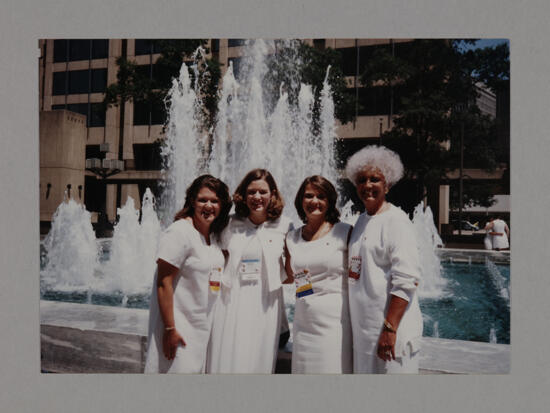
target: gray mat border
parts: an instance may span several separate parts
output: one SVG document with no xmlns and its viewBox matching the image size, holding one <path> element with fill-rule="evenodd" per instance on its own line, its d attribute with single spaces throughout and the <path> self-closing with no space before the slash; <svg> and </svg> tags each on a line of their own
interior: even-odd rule
<svg viewBox="0 0 550 413">
<path fill-rule="evenodd" d="M 549 400 L 547 368 L 550 364 L 545 347 L 549 339 L 546 329 L 549 260 L 545 240 L 547 236 L 544 213 L 549 205 L 550 182 L 545 161 L 550 150 L 546 132 L 550 63 L 546 48 L 548 5 L 542 0 L 523 2 L 484 0 L 402 2 L 391 0 L 329 2 L 325 0 L 193 2 L 169 0 L 149 1 L 106 1 L 58 0 L 52 1 L 4 0 L 0 17 L 1 36 L 0 133 L 3 150 L 0 156 L 0 209 L 2 216 L 0 299 L 2 328 L 0 378 L 0 404 L 2 411 L 33 412 L 95 412 L 100 411 L 135 412 L 164 410 L 201 411 L 331 411 L 345 409 L 349 411 L 495 411 L 542 411 Z M 247 376 L 47 375 L 39 374 L 38 257 L 38 39 L 49 37 L 284 37 L 487 37 L 511 39 L 512 58 L 512 229 L 514 236 L 512 255 L 512 374 L 499 376 L 378 377 L 368 376 L 289 377 Z"/>
</svg>

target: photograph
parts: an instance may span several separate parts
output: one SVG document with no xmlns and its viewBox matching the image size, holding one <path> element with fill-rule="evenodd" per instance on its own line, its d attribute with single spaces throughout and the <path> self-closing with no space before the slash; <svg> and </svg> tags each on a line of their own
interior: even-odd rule
<svg viewBox="0 0 550 413">
<path fill-rule="evenodd" d="M 39 214 L 39 375 L 52 377 L 55 373 L 128 374 L 279 374 L 308 375 L 407 374 L 509 375 L 511 371 L 511 257 L 513 229 L 511 220 L 510 67 L 510 38 L 470 37 L 397 38 L 40 38 L 36 67 L 38 76 Z"/>
</svg>

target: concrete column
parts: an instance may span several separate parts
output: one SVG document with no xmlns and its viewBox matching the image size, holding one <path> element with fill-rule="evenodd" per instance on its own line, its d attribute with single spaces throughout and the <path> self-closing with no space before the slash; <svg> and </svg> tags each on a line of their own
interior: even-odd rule
<svg viewBox="0 0 550 413">
<path fill-rule="evenodd" d="M 51 221 L 52 215 L 63 200 L 67 185 L 71 185 L 70 197 L 76 201 L 82 204 L 84 193 L 80 199 L 78 193 L 78 186 L 84 186 L 85 151 L 86 128 L 85 123 L 85 116 L 65 110 L 58 110 L 54 111 L 40 111 L 39 139 L 40 143 L 40 221 Z"/>
<path fill-rule="evenodd" d="M 116 217 L 116 198 L 117 184 L 108 184 L 106 192 L 106 211 L 109 221 L 113 222 Z"/>
<path fill-rule="evenodd" d="M 449 224 L 449 217 L 450 185 L 440 185 L 439 192 L 439 219 L 438 228 L 441 234 L 441 224 Z"/>
</svg>

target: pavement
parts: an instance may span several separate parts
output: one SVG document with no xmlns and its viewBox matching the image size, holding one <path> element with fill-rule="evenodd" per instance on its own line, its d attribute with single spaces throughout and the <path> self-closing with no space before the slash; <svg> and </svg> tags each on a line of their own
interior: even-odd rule
<svg viewBox="0 0 550 413">
<path fill-rule="evenodd" d="M 148 310 L 48 301 L 40 300 L 41 360 L 43 372 L 68 373 L 142 373 L 144 368 L 148 322 Z M 420 355 L 420 374 L 508 374 L 510 370 L 510 345 L 475 342 L 424 337 Z M 275 373 L 290 373 L 291 353 L 280 350 Z"/>
</svg>

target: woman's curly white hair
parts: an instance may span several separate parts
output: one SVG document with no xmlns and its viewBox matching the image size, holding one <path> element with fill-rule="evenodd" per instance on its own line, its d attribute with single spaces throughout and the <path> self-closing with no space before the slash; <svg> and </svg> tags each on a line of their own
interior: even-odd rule
<svg viewBox="0 0 550 413">
<path fill-rule="evenodd" d="M 373 168 L 379 169 L 382 173 L 388 186 L 391 187 L 403 177 L 404 171 L 403 165 L 398 154 L 383 146 L 369 145 L 358 151 L 348 159 L 345 172 L 349 180 L 356 186 L 357 184 L 356 179 L 359 172 L 366 169 Z"/>
</svg>

